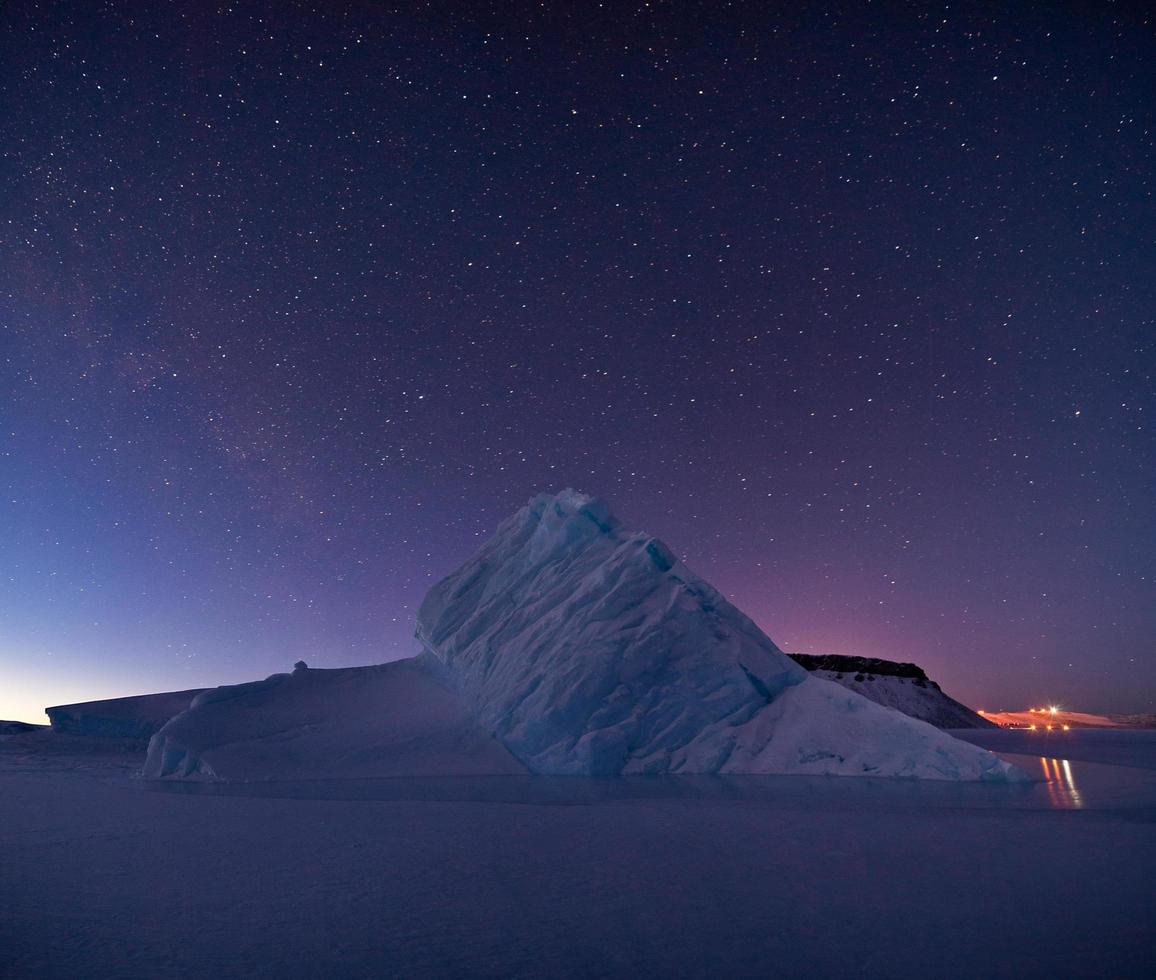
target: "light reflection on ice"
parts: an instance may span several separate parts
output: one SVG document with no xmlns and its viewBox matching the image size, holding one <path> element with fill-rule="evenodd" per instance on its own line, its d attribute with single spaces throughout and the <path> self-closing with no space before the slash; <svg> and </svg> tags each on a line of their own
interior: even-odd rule
<svg viewBox="0 0 1156 980">
<path fill-rule="evenodd" d="M 1053 806 L 1060 808 L 1083 808 L 1083 800 L 1075 782 L 1069 760 L 1044 757 L 1040 757 L 1039 761 L 1043 770 L 1045 784 L 1049 799 Z"/>
</svg>

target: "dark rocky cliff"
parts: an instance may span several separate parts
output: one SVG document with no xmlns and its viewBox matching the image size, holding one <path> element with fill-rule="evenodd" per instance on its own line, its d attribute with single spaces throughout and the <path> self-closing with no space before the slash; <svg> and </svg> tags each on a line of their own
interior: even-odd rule
<svg viewBox="0 0 1156 980">
<path fill-rule="evenodd" d="M 918 665 L 857 656 L 790 654 L 793 659 L 810 672 L 835 682 L 884 706 L 945 729 L 998 727 L 966 706 L 943 693 L 941 688 Z"/>
</svg>

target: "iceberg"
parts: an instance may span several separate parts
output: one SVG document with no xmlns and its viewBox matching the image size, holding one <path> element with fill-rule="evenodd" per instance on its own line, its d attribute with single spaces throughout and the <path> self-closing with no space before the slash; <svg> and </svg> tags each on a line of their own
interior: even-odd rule
<svg viewBox="0 0 1156 980">
<path fill-rule="evenodd" d="M 381 776 L 533 774 L 575 776 L 771 773 L 889 776 L 952 780 L 1006 780 L 1028 778 L 993 754 L 809 673 L 774 644 L 759 627 L 655 538 L 623 527 L 603 500 L 569 490 L 537 496 L 504 523 L 470 560 L 432 588 L 418 611 L 416 634 L 425 651 L 415 658 L 375 667 L 314 670 L 299 662 L 292 673 L 204 692 L 152 737 L 144 775 L 161 778 L 260 779 Z"/>
<path fill-rule="evenodd" d="M 300 665 L 291 673 L 275 674 L 261 681 L 210 689 L 197 696 L 187 710 L 170 720 L 150 741 L 143 774 L 152 778 L 174 777 L 229 780 L 525 774 L 527 769 L 473 720 L 436 665 L 418 657 L 377 666 L 313 670 Z"/>
<path fill-rule="evenodd" d="M 432 589 L 418 611 L 417 638 L 442 663 L 479 721 L 533 772 L 564 775 L 691 773 L 794 773 L 905 776 L 948 779 L 1006 779 L 1016 771 L 994 755 L 809 674 L 779 648 L 748 618 L 651 535 L 625 530 L 601 500 L 568 489 L 556 495 L 539 495 L 503 524 L 474 557 Z"/>
<path fill-rule="evenodd" d="M 629 772 L 717 771 L 728 759 L 737 731 L 778 695 L 808 675 L 711 586 L 688 571 L 662 542 L 645 534 L 623 531 L 603 501 L 567 491 L 555 496 L 538 496 L 503 525 L 472 559 L 432 589 L 418 611 L 417 637 L 446 667 L 482 723 L 534 771 L 556 774 L 608 775 Z"/>
<path fill-rule="evenodd" d="M 141 695 L 49 707 L 45 709 L 54 732 L 72 735 L 135 740 L 147 740 L 172 717 L 187 708 L 196 696 L 202 693 L 203 688 Z"/>
</svg>

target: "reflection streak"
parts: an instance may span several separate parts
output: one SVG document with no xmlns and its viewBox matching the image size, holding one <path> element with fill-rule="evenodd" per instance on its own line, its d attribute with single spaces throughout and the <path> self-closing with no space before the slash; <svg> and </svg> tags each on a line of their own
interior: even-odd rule
<svg viewBox="0 0 1156 980">
<path fill-rule="evenodd" d="M 1069 760 L 1044 757 L 1040 757 L 1049 799 L 1054 806 L 1062 808 L 1082 808 L 1083 801 L 1073 776 Z"/>
</svg>

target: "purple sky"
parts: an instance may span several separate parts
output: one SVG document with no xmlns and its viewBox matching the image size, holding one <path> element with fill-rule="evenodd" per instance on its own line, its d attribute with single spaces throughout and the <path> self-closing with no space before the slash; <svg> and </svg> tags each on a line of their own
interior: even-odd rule
<svg viewBox="0 0 1156 980">
<path fill-rule="evenodd" d="M 593 5 L 417 5 L 154 4 L 124 3 L 5 5 L 0 53 L 3 201 L 0 212 L 0 717 L 33 719 L 44 704 L 255 679 L 304 659 L 319 667 L 379 662 L 415 653 L 412 613 L 426 590 L 532 493 L 569 486 L 606 496 L 626 522 L 657 534 L 791 651 L 861 654 L 918 662 L 953 695 L 988 710 L 1051 701 L 1090 711 L 1156 711 L 1156 325 L 1155 26 L 1141 5 L 900 8 L 701 4 Z"/>
</svg>

